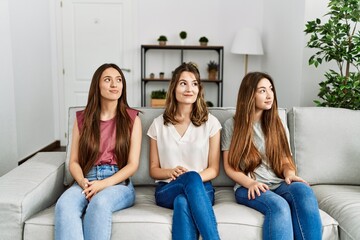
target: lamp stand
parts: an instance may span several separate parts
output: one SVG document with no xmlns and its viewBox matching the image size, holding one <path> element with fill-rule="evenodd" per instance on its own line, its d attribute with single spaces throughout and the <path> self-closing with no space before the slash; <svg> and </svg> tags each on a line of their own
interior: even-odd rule
<svg viewBox="0 0 360 240">
<path fill-rule="evenodd" d="M 248 54 L 245 54 L 245 74 L 244 75 L 248 74 L 247 73 L 248 65 Z"/>
</svg>

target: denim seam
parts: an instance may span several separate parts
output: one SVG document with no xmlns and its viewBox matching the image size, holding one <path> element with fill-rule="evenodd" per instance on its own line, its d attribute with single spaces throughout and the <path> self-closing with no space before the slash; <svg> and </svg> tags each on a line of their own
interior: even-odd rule
<svg viewBox="0 0 360 240">
<path fill-rule="evenodd" d="M 291 192 L 288 191 L 283 194 L 287 194 L 286 193 L 290 195 L 292 199 L 294 208 L 296 215 L 296 219 L 298 223 L 301 234 L 303 240 L 305 240 L 305 236 L 303 230 L 300 219 L 299 218 L 298 210 L 297 205 L 297 201 L 296 203 L 295 198 Z"/>
</svg>

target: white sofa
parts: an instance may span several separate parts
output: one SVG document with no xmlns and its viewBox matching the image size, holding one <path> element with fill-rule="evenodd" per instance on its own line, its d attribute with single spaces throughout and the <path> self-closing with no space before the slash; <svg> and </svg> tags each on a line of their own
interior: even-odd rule
<svg viewBox="0 0 360 240">
<path fill-rule="evenodd" d="M 279 109 L 280 116 L 286 121 L 287 116 L 290 131 L 292 150 L 299 170 L 299 174 L 310 182 L 318 198 L 323 226 L 323 239 L 360 239 L 360 133 L 360 112 L 341 109 L 321 108 L 294 108 L 288 113 L 283 109 Z M 71 177 L 66 169 L 67 154 L 63 152 L 44 152 L 39 153 L 29 160 L 0 178 L 0 240 L 42 240 L 53 239 L 54 229 L 54 204 L 65 188 L 64 182 L 69 183 Z M 132 177 L 136 192 L 136 204 L 132 207 L 113 214 L 112 239 L 152 239 L 156 240 L 171 239 L 172 211 L 167 209 L 156 206 L 154 198 L 154 181 L 149 177 L 148 168 L 149 140 L 146 134 L 148 128 L 154 118 L 162 113 L 163 109 L 138 108 L 142 113 L 143 138 L 139 171 Z M 263 214 L 235 202 L 233 190 L 233 183 L 225 174 L 222 168 L 220 174 L 213 182 L 216 189 L 214 210 L 216 215 L 220 235 L 222 240 L 239 239 L 261 239 L 262 233 Z M 211 108 L 211 113 L 217 117 L 221 123 L 233 115 L 235 108 Z M 69 134 L 73 125 L 75 112 L 82 108 L 71 108 L 69 112 Z"/>
</svg>

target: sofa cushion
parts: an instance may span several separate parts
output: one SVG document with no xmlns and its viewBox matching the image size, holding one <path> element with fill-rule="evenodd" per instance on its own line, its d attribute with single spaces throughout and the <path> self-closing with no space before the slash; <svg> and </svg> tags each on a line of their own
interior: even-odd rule
<svg viewBox="0 0 360 240">
<path fill-rule="evenodd" d="M 312 187 L 315 193 L 318 200 L 320 209 L 326 212 L 331 216 L 336 219 L 339 224 L 339 233 L 340 239 L 345 240 L 349 240 L 360 239 L 360 223 L 359 219 L 360 213 L 360 186 L 338 185 L 316 185 Z"/>
<path fill-rule="evenodd" d="M 336 108 L 306 107 L 295 107 L 288 113 L 288 123 L 290 131 L 292 150 L 296 165 L 297 165 L 299 175 L 312 184 L 349 184 L 360 185 L 360 115 L 360 111 Z"/>
<path fill-rule="evenodd" d="M 171 239 L 172 219 L 173 211 L 168 209 L 156 206 L 155 202 L 153 186 L 139 187 L 136 187 L 136 201 L 134 206 L 114 213 L 113 215 L 112 236 L 111 240 L 123 239 L 134 240 L 139 239 L 156 240 Z M 228 240 L 237 239 L 256 240 L 261 239 L 262 233 L 263 215 L 252 209 L 236 203 L 234 197 L 234 193 L 232 187 L 218 187 L 215 192 L 215 201 L 214 210 L 221 239 Z M 53 239 L 54 233 L 54 207 L 50 207 L 27 220 L 25 223 L 24 234 L 26 240 L 44 240 Z M 337 240 L 337 222 L 324 212 L 320 211 L 323 227 L 323 240 Z"/>
</svg>

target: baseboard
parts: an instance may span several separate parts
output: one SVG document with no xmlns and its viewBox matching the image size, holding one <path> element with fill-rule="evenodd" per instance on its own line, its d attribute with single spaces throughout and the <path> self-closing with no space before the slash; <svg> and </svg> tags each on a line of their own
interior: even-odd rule
<svg viewBox="0 0 360 240">
<path fill-rule="evenodd" d="M 18 162 L 18 165 L 21 165 L 22 164 L 39 152 L 44 152 L 55 151 L 53 150 L 60 148 L 61 146 L 60 147 L 60 142 L 61 141 L 57 140 L 52 143 L 48 145 L 36 152 L 23 159 Z"/>
</svg>

